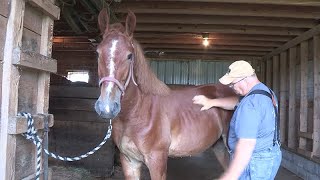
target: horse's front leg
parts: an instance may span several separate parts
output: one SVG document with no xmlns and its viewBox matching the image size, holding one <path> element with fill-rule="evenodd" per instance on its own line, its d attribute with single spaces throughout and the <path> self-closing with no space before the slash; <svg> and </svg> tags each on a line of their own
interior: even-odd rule
<svg viewBox="0 0 320 180">
<path fill-rule="evenodd" d="M 127 180 L 139 180 L 141 175 L 140 170 L 141 172 L 141 168 L 142 162 L 136 160 L 131 158 L 130 160 L 128 156 L 127 158 L 123 153 L 120 153 L 120 159 L 125 178 Z"/>
<path fill-rule="evenodd" d="M 145 157 L 145 163 L 149 170 L 150 174 L 152 180 L 165 180 L 166 178 L 167 171 L 167 167 L 168 153 L 162 152 L 152 152 Z"/>
</svg>

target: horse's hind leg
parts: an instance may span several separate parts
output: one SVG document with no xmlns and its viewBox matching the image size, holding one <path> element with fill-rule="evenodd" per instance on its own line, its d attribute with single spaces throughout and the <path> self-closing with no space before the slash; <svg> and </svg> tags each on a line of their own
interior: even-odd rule
<svg viewBox="0 0 320 180">
<path fill-rule="evenodd" d="M 134 159 L 130 159 L 124 155 L 125 154 L 120 153 L 120 158 L 123 172 L 126 180 L 139 180 L 141 175 L 140 170 L 141 172 L 141 168 L 142 162 L 138 161 Z"/>
</svg>

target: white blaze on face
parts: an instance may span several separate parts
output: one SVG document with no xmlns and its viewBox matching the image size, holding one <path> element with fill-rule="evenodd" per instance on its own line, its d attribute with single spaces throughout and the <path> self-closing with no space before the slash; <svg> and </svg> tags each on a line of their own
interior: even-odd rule
<svg viewBox="0 0 320 180">
<path fill-rule="evenodd" d="M 110 49 L 108 50 L 110 51 L 109 56 L 110 54 L 108 61 L 109 59 L 109 64 L 108 69 L 109 67 L 109 73 L 108 77 L 113 77 L 115 76 L 114 72 L 115 74 L 115 64 L 114 60 L 115 56 L 115 51 L 117 46 L 118 40 L 113 40 L 112 43 L 112 45 Z M 114 83 L 108 83 L 107 89 L 107 93 L 110 93 L 112 89 Z"/>
</svg>

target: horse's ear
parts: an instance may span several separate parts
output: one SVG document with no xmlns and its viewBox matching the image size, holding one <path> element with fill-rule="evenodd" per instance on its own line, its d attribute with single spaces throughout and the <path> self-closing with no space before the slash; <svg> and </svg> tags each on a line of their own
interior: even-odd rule
<svg viewBox="0 0 320 180">
<path fill-rule="evenodd" d="M 136 18 L 135 14 L 131 11 L 129 10 L 126 20 L 126 32 L 128 36 L 132 37 L 133 35 L 134 29 L 135 31 L 136 22 Z"/>
<path fill-rule="evenodd" d="M 109 12 L 107 8 L 105 8 L 101 10 L 99 14 L 98 19 L 99 28 L 101 33 L 104 34 L 105 31 L 108 31 L 109 23 Z"/>
</svg>

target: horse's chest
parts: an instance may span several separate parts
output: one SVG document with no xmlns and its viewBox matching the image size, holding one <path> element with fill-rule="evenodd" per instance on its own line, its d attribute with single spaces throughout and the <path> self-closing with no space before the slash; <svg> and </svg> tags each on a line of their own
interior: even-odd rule
<svg viewBox="0 0 320 180">
<path fill-rule="evenodd" d="M 118 149 L 129 158 L 133 158 L 137 160 L 143 161 L 143 156 L 140 152 L 138 148 L 132 139 L 126 136 L 125 136 L 121 138 Z"/>
</svg>

